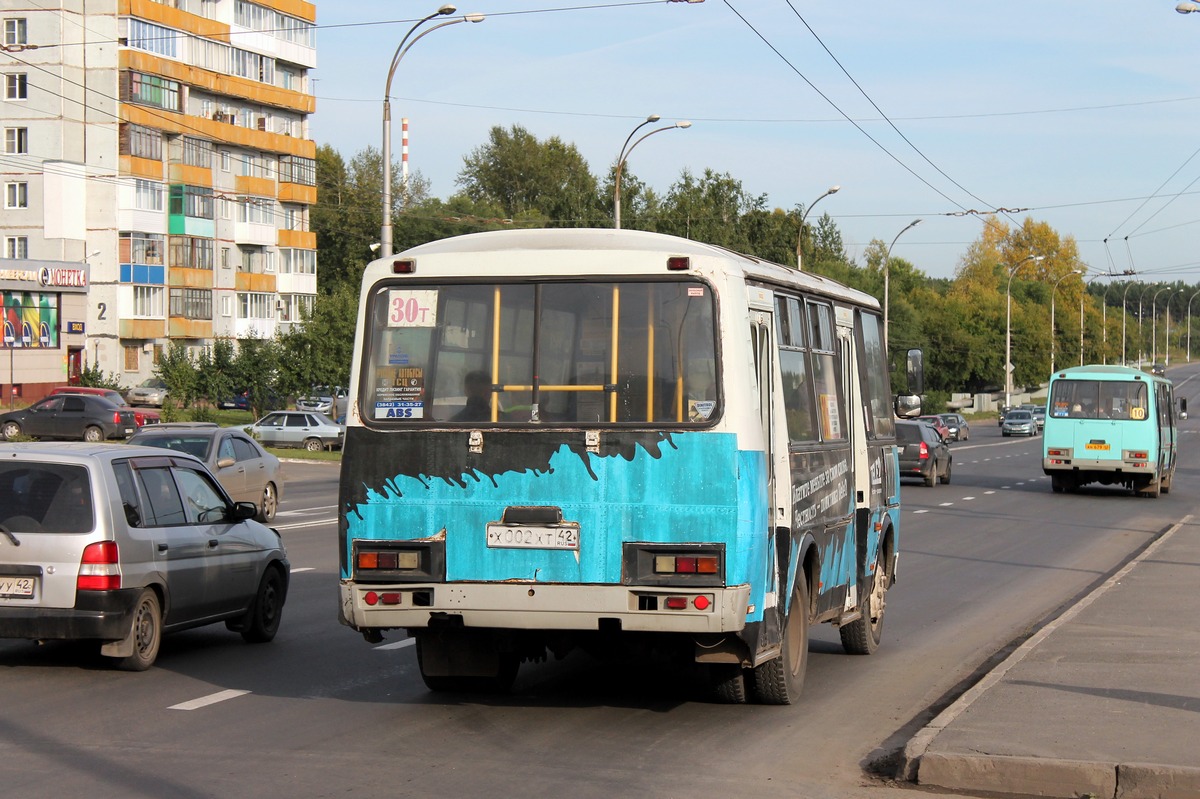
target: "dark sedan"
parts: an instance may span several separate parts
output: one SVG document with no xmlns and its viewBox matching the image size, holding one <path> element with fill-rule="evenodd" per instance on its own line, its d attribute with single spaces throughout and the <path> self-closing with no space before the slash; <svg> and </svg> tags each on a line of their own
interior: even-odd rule
<svg viewBox="0 0 1200 799">
<path fill-rule="evenodd" d="M 912 421 L 896 421 L 899 450 L 899 477 L 921 478 L 926 486 L 934 486 L 936 481 L 949 485 L 951 478 L 952 455 L 947 444 L 929 424 Z"/>
<path fill-rule="evenodd" d="M 0 415 L 0 432 L 7 441 L 26 436 L 43 439 L 60 439 L 99 442 L 109 439 L 125 439 L 137 431 L 137 425 L 134 413 L 131 408 L 118 406 L 102 396 L 59 394 L 45 398 L 24 409 L 13 411 Z"/>
</svg>

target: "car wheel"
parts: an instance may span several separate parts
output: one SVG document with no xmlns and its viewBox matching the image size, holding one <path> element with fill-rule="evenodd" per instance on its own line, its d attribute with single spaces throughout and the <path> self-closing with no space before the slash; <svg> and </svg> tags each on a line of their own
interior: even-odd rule
<svg viewBox="0 0 1200 799">
<path fill-rule="evenodd" d="M 304 447 L 307 451 L 314 452 L 321 451 L 324 447 L 323 443 L 318 438 L 310 438 L 304 441 Z"/>
<path fill-rule="evenodd" d="M 9 440 L 17 438 L 21 435 L 21 427 L 16 421 L 9 421 L 4 424 L 2 429 L 4 437 Z"/>
<path fill-rule="evenodd" d="M 156 660 L 162 637 L 162 622 L 161 607 L 157 595 L 153 589 L 148 588 L 143 590 L 134 607 L 132 624 L 133 652 L 129 655 L 116 660 L 115 664 L 118 669 L 129 671 L 143 671 L 149 668 Z"/>
<path fill-rule="evenodd" d="M 934 487 L 937 475 L 936 462 L 931 464 L 928 474 L 923 476 L 924 485 L 927 487 Z"/>
<path fill-rule="evenodd" d="M 952 459 L 948 459 L 944 470 L 942 474 L 939 478 L 940 483 L 945 484 L 949 484 L 951 481 L 951 477 Z"/>
<path fill-rule="evenodd" d="M 84 432 L 83 440 L 90 443 L 98 443 L 104 440 L 104 431 L 99 427 L 93 425 L 87 427 Z"/>
<path fill-rule="evenodd" d="M 245 641 L 251 643 L 264 643 L 272 641 L 278 630 L 281 620 L 286 591 L 284 579 L 279 569 L 271 565 L 264 574 L 253 602 L 247 614 L 244 627 L 240 632 Z"/>
<path fill-rule="evenodd" d="M 260 522 L 267 523 L 272 522 L 275 517 L 277 511 L 278 499 L 276 489 L 273 483 L 268 482 L 264 486 L 261 500 L 259 513 L 257 518 Z"/>
</svg>

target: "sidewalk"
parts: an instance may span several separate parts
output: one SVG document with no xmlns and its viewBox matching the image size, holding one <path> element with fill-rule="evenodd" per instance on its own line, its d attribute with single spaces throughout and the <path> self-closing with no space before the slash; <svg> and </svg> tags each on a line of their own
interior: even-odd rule
<svg viewBox="0 0 1200 799">
<path fill-rule="evenodd" d="M 911 740 L 905 750 L 907 775 L 923 786 L 953 791 L 1035 796 L 1110 799 L 1197 799 L 1200 795 L 1200 521 L 1189 517 L 1166 532 L 1139 557 L 1053 623 L 1038 632 Z"/>
</svg>

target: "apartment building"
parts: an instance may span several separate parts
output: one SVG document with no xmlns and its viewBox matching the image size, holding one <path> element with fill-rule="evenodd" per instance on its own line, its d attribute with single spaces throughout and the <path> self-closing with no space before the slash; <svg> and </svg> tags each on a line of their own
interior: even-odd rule
<svg viewBox="0 0 1200 799">
<path fill-rule="evenodd" d="M 316 294 L 316 235 L 309 231 L 309 210 L 316 198 L 315 144 L 308 136 L 308 116 L 316 108 L 308 74 L 315 66 L 315 4 L 302 0 L 7 0 L 0 6 L 3 146 L 0 162 L 5 204 L 0 214 L 0 298 L 4 304 L 5 334 L 0 351 L 0 382 L 30 398 L 63 381 L 88 362 L 132 385 L 151 374 L 158 354 L 172 341 L 198 350 L 220 337 L 271 336 L 311 306 Z M 37 308 L 39 335 L 24 331 L 34 317 Z"/>
</svg>

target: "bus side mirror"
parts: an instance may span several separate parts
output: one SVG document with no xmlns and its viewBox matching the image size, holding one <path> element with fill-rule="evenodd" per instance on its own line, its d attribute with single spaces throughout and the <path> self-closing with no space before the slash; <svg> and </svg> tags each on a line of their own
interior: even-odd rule
<svg viewBox="0 0 1200 799">
<path fill-rule="evenodd" d="M 911 349 L 907 351 L 906 362 L 906 390 L 896 397 L 894 405 L 895 415 L 901 418 L 915 418 L 921 414 L 921 401 L 920 396 L 923 392 L 923 355 L 921 349 Z"/>
<path fill-rule="evenodd" d="M 1185 421 L 1188 417 L 1187 412 L 1187 402 L 1186 398 L 1182 398 L 1179 400 L 1180 412 L 1180 418 Z"/>
</svg>

